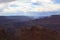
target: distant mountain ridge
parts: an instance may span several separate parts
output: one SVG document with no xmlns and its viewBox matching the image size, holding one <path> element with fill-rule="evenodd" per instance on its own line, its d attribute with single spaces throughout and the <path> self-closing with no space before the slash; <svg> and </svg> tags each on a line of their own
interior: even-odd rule
<svg viewBox="0 0 60 40">
<path fill-rule="evenodd" d="M 48 28 L 53 30 L 58 31 L 60 32 L 60 15 L 52 15 L 52 16 L 40 18 L 34 20 L 28 21 L 30 22 L 25 23 L 25 25 L 30 26 L 34 25 L 39 26 L 47 27 Z"/>
<path fill-rule="evenodd" d="M 14 20 L 19 21 L 17 20 L 23 21 L 27 21 L 33 18 L 26 16 L 0 16 L 0 21 L 4 21 L 5 20 L 6 21 L 7 20 L 11 21 L 9 20 Z"/>
<path fill-rule="evenodd" d="M 9 27 L 13 27 L 14 25 L 13 24 L 17 22 L 25 22 L 31 20 L 32 20 L 32 18 L 27 16 L 0 16 L 0 27 L 6 27 L 4 28 Z"/>
<path fill-rule="evenodd" d="M 34 20 L 30 17 L 22 16 L 24 17 L 19 16 L 21 17 L 16 16 L 18 17 L 11 17 L 13 16 L 9 17 L 0 17 L 0 27 L 9 28 L 9 29 L 12 28 L 17 28 L 25 26 L 27 26 L 31 27 L 33 25 L 46 27 L 50 29 L 54 30 L 58 32 L 60 32 L 60 15 L 51 15 L 53 16 L 42 17 L 41 19 L 41 17 L 37 19 L 34 19 Z M 1 20 L 1 18 L 2 18 L 2 19 Z"/>
</svg>

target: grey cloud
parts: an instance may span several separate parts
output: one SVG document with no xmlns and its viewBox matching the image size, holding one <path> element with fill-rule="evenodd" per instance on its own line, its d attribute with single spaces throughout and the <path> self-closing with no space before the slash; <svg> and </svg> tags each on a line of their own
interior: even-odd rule
<svg viewBox="0 0 60 40">
<path fill-rule="evenodd" d="M 0 0 L 0 3 L 4 3 L 14 1 L 16 0 Z"/>
</svg>

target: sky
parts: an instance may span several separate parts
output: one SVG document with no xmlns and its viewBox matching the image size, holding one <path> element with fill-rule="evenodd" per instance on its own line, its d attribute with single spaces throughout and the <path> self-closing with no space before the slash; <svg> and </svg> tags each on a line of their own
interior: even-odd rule
<svg viewBox="0 0 60 40">
<path fill-rule="evenodd" d="M 26 16 L 47 16 L 45 15 L 49 16 L 48 15 L 56 14 L 60 14 L 59 9 L 60 11 L 60 0 L 0 0 L 0 16 L 23 16 L 21 15 Z"/>
</svg>

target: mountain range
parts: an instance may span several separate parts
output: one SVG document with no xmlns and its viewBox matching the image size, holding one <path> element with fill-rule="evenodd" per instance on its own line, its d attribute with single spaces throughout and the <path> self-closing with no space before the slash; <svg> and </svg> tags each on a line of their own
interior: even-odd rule
<svg viewBox="0 0 60 40">
<path fill-rule="evenodd" d="M 50 16 L 40 17 L 36 19 L 36 18 L 25 16 L 0 16 L 0 40 L 6 40 L 4 39 L 9 40 L 60 40 L 60 15 L 52 15 Z"/>
<path fill-rule="evenodd" d="M 19 25 L 19 24 L 23 26 L 25 25 L 26 26 L 30 26 L 31 27 L 33 25 L 46 27 L 52 30 L 54 30 L 60 32 L 60 15 L 51 15 L 53 16 L 43 17 L 41 19 L 41 17 L 37 19 L 31 20 L 26 22 L 20 23 L 15 23 Z"/>
<path fill-rule="evenodd" d="M 8 30 L 12 28 L 19 28 L 23 26 L 27 26 L 31 27 L 33 25 L 46 27 L 52 30 L 54 30 L 58 32 L 60 32 L 60 15 L 51 15 L 53 16 L 40 17 L 36 19 L 33 19 L 33 17 L 21 16 L 0 16 L 0 27 L 5 28 L 3 29 L 7 28 L 5 29 L 10 28 Z"/>
</svg>

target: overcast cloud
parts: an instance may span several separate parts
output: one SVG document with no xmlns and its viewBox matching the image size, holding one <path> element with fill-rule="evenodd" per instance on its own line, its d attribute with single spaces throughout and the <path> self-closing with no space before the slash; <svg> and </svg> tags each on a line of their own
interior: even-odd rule
<svg viewBox="0 0 60 40">
<path fill-rule="evenodd" d="M 0 14 L 2 14 L 2 16 L 5 12 L 6 15 L 11 13 L 12 15 L 12 13 L 15 14 L 13 13 L 17 14 L 19 12 L 24 12 L 24 15 L 28 15 L 26 14 L 30 15 L 31 13 L 28 12 L 48 12 L 49 10 L 49 12 L 53 11 L 51 12 L 55 11 L 60 10 L 60 4 L 58 2 L 54 3 L 55 0 L 54 1 L 52 0 L 0 0 Z M 34 15 L 33 13 L 32 15 Z M 57 3 L 58 3 L 58 4 L 57 5 Z"/>
<path fill-rule="evenodd" d="M 14 1 L 16 0 L 0 0 L 0 3 L 4 3 Z"/>
</svg>

